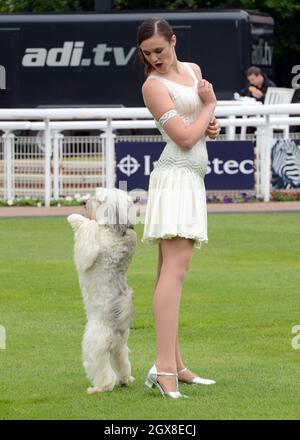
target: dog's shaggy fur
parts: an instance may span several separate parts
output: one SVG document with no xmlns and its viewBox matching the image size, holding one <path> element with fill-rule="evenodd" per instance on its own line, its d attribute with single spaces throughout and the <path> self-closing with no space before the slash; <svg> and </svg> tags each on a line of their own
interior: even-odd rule
<svg viewBox="0 0 300 440">
<path fill-rule="evenodd" d="M 72 214 L 67 218 L 74 232 L 75 241 L 74 252 L 74 258 L 77 271 L 87 317 L 87 322 L 82 344 L 83 364 L 88 378 L 94 386 L 87 388 L 87 393 L 91 394 L 99 392 L 112 391 L 115 385 L 127 385 L 135 379 L 131 376 L 131 366 L 128 355 L 129 351 L 127 343 L 132 315 L 132 290 L 128 287 L 126 274 L 136 247 L 136 234 L 130 221 L 135 212 L 133 202 L 126 192 L 115 189 L 106 189 L 102 188 L 96 190 L 96 196 L 89 199 L 86 205 L 86 217 L 78 214 Z"/>
</svg>

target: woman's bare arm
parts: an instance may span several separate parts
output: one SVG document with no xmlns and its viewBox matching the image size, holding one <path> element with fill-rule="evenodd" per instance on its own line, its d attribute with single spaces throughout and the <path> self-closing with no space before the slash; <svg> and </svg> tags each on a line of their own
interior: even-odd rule
<svg viewBox="0 0 300 440">
<path fill-rule="evenodd" d="M 205 133 L 210 139 L 216 139 L 220 132 L 221 128 L 219 121 L 214 117 L 213 117 L 209 124 Z M 193 63 L 189 63 L 193 70 L 199 82 L 200 81 L 202 80 L 202 73 L 200 68 L 197 64 Z"/>
<path fill-rule="evenodd" d="M 207 81 L 203 81 L 203 84 L 199 85 L 199 95 L 203 102 L 203 107 L 201 113 L 194 122 L 188 125 L 185 124 L 183 119 L 180 115 L 174 116 L 164 124 L 164 129 L 168 136 L 179 146 L 183 149 L 189 149 L 204 135 L 211 120 L 215 109 L 216 101 L 212 87 Z M 142 88 L 142 92 L 145 104 L 155 119 L 158 121 L 164 113 L 176 108 L 175 107 L 167 89 L 160 81 L 153 79 L 145 82 Z"/>
</svg>

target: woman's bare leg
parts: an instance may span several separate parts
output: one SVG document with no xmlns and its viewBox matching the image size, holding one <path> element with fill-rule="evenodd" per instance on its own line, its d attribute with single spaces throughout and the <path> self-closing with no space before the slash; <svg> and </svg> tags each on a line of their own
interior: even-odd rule
<svg viewBox="0 0 300 440">
<path fill-rule="evenodd" d="M 186 367 L 185 366 L 183 361 L 181 357 L 179 343 L 178 333 L 178 329 L 177 328 L 177 333 L 175 349 L 176 363 L 176 367 L 178 372 L 179 371 Z M 160 243 L 159 242 L 158 249 L 158 255 L 157 274 L 155 288 L 159 279 L 163 259 L 162 256 L 162 252 Z M 196 377 L 197 375 L 189 371 L 180 374 L 180 379 L 184 381 L 189 381 Z"/>
<path fill-rule="evenodd" d="M 161 245 L 159 242 L 158 247 L 158 255 L 157 272 L 156 281 L 154 291 L 155 291 L 159 278 L 162 264 L 162 256 Z"/>
<path fill-rule="evenodd" d="M 185 366 L 183 361 L 181 357 L 179 343 L 178 333 L 177 331 L 176 346 L 175 348 L 176 352 L 176 361 L 177 371 L 179 371 L 186 367 Z M 196 377 L 197 375 L 188 370 L 188 371 L 181 373 L 180 374 L 180 380 L 185 381 L 189 381 Z"/>
<path fill-rule="evenodd" d="M 159 277 L 157 281 L 153 298 L 153 313 L 156 326 L 157 358 L 155 363 L 158 371 L 177 372 L 176 355 L 176 345 L 179 309 L 182 285 L 190 263 L 191 259 L 194 241 L 177 237 L 169 240 L 161 240 L 160 245 L 162 261 L 159 273 Z M 176 381 L 175 377 L 169 376 L 160 376 L 159 381 L 164 390 L 167 392 L 176 390 Z"/>
</svg>

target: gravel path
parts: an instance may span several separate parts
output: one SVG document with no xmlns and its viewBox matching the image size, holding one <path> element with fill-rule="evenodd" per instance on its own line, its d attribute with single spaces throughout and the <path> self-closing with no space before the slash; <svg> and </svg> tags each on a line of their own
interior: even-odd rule
<svg viewBox="0 0 300 440">
<path fill-rule="evenodd" d="M 245 203 L 241 204 L 237 203 L 221 204 L 207 204 L 208 213 L 247 213 L 256 212 L 254 213 L 263 212 L 300 212 L 300 201 L 294 202 L 275 202 Z M 0 207 L 0 217 L 33 217 L 54 216 L 65 217 L 72 213 L 83 213 L 85 209 L 81 206 L 76 206 L 74 207 L 52 207 L 48 208 L 42 207 Z"/>
</svg>

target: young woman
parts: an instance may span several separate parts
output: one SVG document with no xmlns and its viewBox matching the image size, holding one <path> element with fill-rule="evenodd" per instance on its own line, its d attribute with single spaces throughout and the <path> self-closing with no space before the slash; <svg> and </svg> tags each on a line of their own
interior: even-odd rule
<svg viewBox="0 0 300 440">
<path fill-rule="evenodd" d="M 202 242 L 207 242 L 207 217 L 204 178 L 207 166 L 207 155 L 205 135 L 214 138 L 219 134 L 220 125 L 214 117 L 216 98 L 211 84 L 202 78 L 200 69 L 196 64 L 178 61 L 175 50 L 176 38 L 169 23 L 160 18 L 153 18 L 142 23 L 138 31 L 138 49 L 140 58 L 144 65 L 147 78 L 142 87 L 142 92 L 145 104 L 153 116 L 166 144 L 164 149 L 150 176 L 148 196 L 143 238 L 143 243 L 157 243 L 159 247 L 157 277 L 153 300 L 153 312 L 156 328 L 157 357 L 155 363 L 149 371 L 145 384 L 150 387 L 156 386 L 165 397 L 176 398 L 183 397 L 178 388 L 178 380 L 190 384 L 213 384 L 213 380 L 201 378 L 186 368 L 181 357 L 178 340 L 178 318 L 182 285 L 190 263 L 194 246 L 200 248 Z"/>
</svg>

